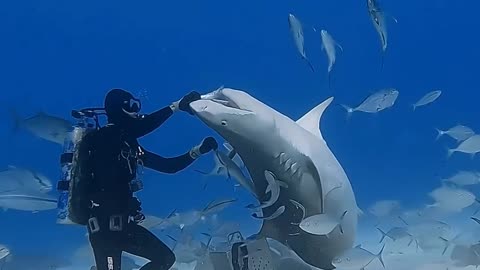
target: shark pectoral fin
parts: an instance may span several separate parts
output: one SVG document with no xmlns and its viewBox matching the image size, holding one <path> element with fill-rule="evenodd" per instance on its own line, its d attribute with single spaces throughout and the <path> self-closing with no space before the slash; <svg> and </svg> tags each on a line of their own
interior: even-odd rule
<svg viewBox="0 0 480 270">
<path fill-rule="evenodd" d="M 343 47 L 337 42 L 335 43 L 337 47 L 339 47 L 342 52 L 344 51 Z"/>
<path fill-rule="evenodd" d="M 320 124 L 321 118 L 323 114 L 326 109 L 331 103 L 333 101 L 333 97 L 331 97 L 326 100 L 320 104 L 318 105 L 307 113 L 298 120 L 295 122 L 303 128 L 319 138 L 323 140 L 323 137 L 320 130 Z"/>
</svg>

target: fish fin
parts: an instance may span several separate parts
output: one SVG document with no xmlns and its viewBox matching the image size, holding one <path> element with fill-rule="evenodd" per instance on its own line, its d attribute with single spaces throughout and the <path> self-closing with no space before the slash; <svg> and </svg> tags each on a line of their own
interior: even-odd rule
<svg viewBox="0 0 480 270">
<path fill-rule="evenodd" d="M 480 224 L 480 219 L 479 219 L 475 217 L 471 217 L 471 219 L 475 221 L 476 223 Z"/>
<path fill-rule="evenodd" d="M 379 242 L 380 243 L 382 243 L 385 238 L 386 237 L 388 236 L 387 233 L 384 232 L 384 231 L 377 227 L 376 229 L 382 234 L 382 236 Z"/>
<path fill-rule="evenodd" d="M 406 225 L 409 226 L 409 224 L 400 216 L 397 217 Z"/>
<path fill-rule="evenodd" d="M 383 257 L 383 252 L 385 247 L 385 243 L 382 248 L 378 254 L 376 256 L 379 260 L 383 267 L 384 268 L 386 268 L 385 265 L 384 261 L 382 255 Z"/>
<path fill-rule="evenodd" d="M 384 62 L 385 54 L 383 50 L 381 53 L 381 69 L 379 70 L 383 71 L 384 66 Z"/>
<path fill-rule="evenodd" d="M 412 110 L 415 111 L 417 106 L 415 105 L 417 104 L 412 104 L 411 107 L 412 105 Z"/>
<path fill-rule="evenodd" d="M 344 52 L 344 50 L 342 46 L 337 42 L 335 40 L 335 45 L 339 48 L 340 48 L 341 51 Z"/>
<path fill-rule="evenodd" d="M 447 147 L 447 158 L 450 158 L 452 155 L 456 150 L 457 149 L 448 149 Z"/>
<path fill-rule="evenodd" d="M 17 133 L 20 129 L 22 126 L 22 118 L 18 112 L 18 111 L 13 108 L 9 108 L 8 110 L 10 115 L 13 122 L 13 126 L 11 130 L 11 135 L 13 135 Z"/>
<path fill-rule="evenodd" d="M 443 241 L 445 242 L 445 247 L 442 252 L 442 256 L 445 254 L 450 244 L 450 241 L 440 236 L 439 238 Z"/>
<path fill-rule="evenodd" d="M 331 68 L 329 67 L 327 75 L 328 79 L 327 77 L 328 81 L 328 87 L 330 91 L 332 91 L 331 80 Z"/>
<path fill-rule="evenodd" d="M 347 112 L 347 120 L 351 118 L 352 113 L 354 112 L 354 108 L 352 108 L 344 104 L 340 104 Z"/>
<path fill-rule="evenodd" d="M 320 125 L 321 119 L 323 114 L 327 108 L 331 103 L 334 97 L 330 97 L 318 105 L 296 121 L 297 124 L 314 135 L 323 140 L 324 140 L 322 134 L 321 135 Z"/>
<path fill-rule="evenodd" d="M 398 23 L 398 20 L 392 15 L 388 13 L 384 12 L 385 15 L 390 18 L 396 23 Z"/>
<path fill-rule="evenodd" d="M 361 248 L 361 244 L 356 245 L 354 248 L 357 248 L 355 249 Z"/>
<path fill-rule="evenodd" d="M 408 247 L 412 244 L 414 239 L 413 236 L 410 236 L 411 239 L 410 240 L 408 244 Z"/>
<path fill-rule="evenodd" d="M 309 60 L 307 59 L 309 58 L 304 57 L 304 59 L 307 63 L 312 71 L 313 72 L 315 72 L 315 70 L 313 66 Z"/>
<path fill-rule="evenodd" d="M 438 133 L 435 140 L 436 141 L 442 136 L 445 134 L 445 131 L 441 130 L 437 128 L 434 129 L 438 132 L 436 133 Z"/>
</svg>

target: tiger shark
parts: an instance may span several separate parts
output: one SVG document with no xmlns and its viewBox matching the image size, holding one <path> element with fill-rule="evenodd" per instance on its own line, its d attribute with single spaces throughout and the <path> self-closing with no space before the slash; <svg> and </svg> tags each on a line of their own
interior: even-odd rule
<svg viewBox="0 0 480 270">
<path fill-rule="evenodd" d="M 272 206 L 262 209 L 263 216 L 270 216 L 283 207 L 286 209 L 275 219 L 265 219 L 258 235 L 274 239 L 288 246 L 310 265 L 324 269 L 333 269 L 332 259 L 353 246 L 358 218 L 356 199 L 347 175 L 325 141 L 320 130 L 320 122 L 322 115 L 334 98 L 332 96 L 295 121 L 253 97 L 245 91 L 228 88 L 221 88 L 202 96 L 202 99 L 192 102 L 190 106 L 195 115 L 230 144 L 243 161 L 253 181 L 255 196 L 260 200 L 269 199 L 265 192 L 267 188 L 266 171 L 270 172 L 279 180 L 287 183 L 288 188 L 282 188 L 278 199 Z M 305 232 L 297 226 L 303 218 L 319 214 L 329 215 L 337 219 L 346 213 L 342 218 L 341 231 L 338 227 L 326 235 L 316 235 Z"/>
</svg>

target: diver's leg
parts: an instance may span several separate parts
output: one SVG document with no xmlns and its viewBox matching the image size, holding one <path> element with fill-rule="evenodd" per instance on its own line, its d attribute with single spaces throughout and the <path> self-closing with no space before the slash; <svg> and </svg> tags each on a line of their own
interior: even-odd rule
<svg viewBox="0 0 480 270">
<path fill-rule="evenodd" d="M 124 251 L 150 260 L 151 261 L 139 269 L 142 270 L 167 270 L 171 268 L 175 262 L 175 256 L 168 246 L 167 246 L 152 233 L 140 225 L 134 224 L 128 224 L 128 242 L 125 247 Z"/>
<path fill-rule="evenodd" d="M 90 236 L 90 243 L 94 254 L 96 266 L 96 270 L 121 270 L 121 259 L 122 251 L 120 247 L 113 241 L 109 240 L 108 233 L 103 233 L 99 232 L 96 234 L 106 234 L 104 235 L 100 235 Z"/>
</svg>

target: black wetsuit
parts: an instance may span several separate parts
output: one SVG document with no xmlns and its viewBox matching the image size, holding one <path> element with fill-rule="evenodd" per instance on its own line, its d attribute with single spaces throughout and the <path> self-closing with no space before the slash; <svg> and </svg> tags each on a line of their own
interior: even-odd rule
<svg viewBox="0 0 480 270">
<path fill-rule="evenodd" d="M 95 205 L 91 210 L 90 218 L 96 218 L 100 230 L 93 233 L 88 225 L 89 239 L 94 252 L 97 270 L 121 270 L 121 256 L 123 251 L 148 259 L 150 262 L 143 266 L 141 270 L 168 270 L 175 263 L 175 257 L 172 251 L 160 240 L 153 234 L 143 227 L 132 221 L 128 222 L 129 218 L 139 214 L 141 209 L 139 201 L 134 197 L 129 184 L 136 177 L 137 163 L 140 159 L 144 166 L 165 173 L 175 173 L 189 166 L 194 160 L 188 152 L 183 155 L 172 158 L 165 158 L 152 153 L 139 146 L 137 139 L 153 131 L 172 115 L 173 111 L 169 106 L 135 121 L 126 126 L 108 125 L 85 136 L 80 145 L 80 153 L 83 153 L 82 159 L 85 163 L 82 167 L 87 169 L 93 175 L 88 198 Z M 113 232 L 110 227 L 111 218 L 115 215 L 121 216 L 122 230 Z"/>
</svg>

